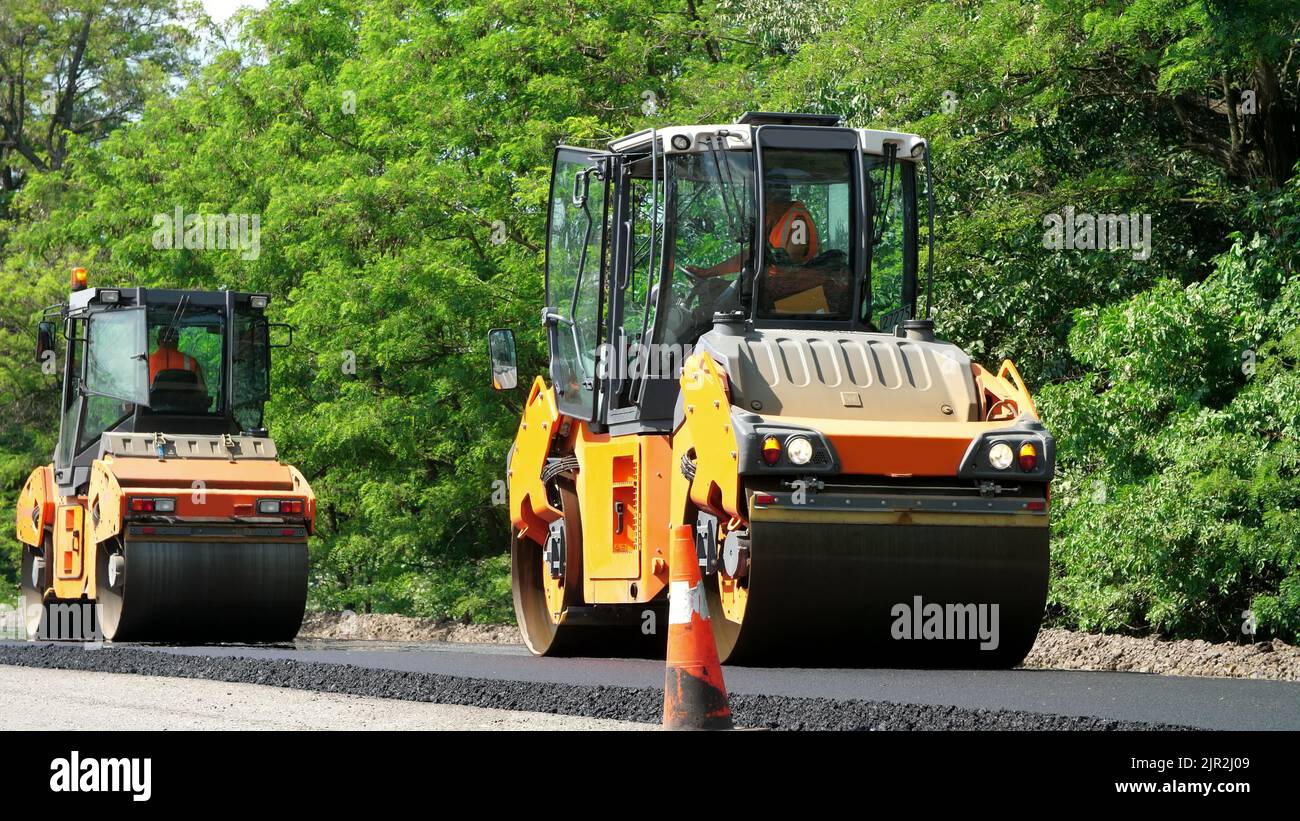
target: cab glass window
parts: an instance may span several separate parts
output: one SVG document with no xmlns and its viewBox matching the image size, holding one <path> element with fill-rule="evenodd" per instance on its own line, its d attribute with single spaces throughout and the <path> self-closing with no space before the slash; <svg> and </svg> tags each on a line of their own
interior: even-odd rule
<svg viewBox="0 0 1300 821">
<path fill-rule="evenodd" d="M 742 297 L 742 273 L 752 269 L 752 215 L 754 211 L 752 154 L 748 152 L 718 150 L 673 155 L 668 159 L 670 193 L 668 198 L 671 287 L 665 316 L 659 319 L 662 329 L 659 340 L 667 345 L 691 345 L 711 326 L 713 313 L 740 309 Z"/>
<path fill-rule="evenodd" d="M 863 319 L 868 320 L 879 330 L 888 331 L 912 316 L 914 307 L 906 297 L 909 282 L 915 277 L 915 213 L 908 205 L 912 200 L 915 183 L 914 166 L 909 162 L 895 161 L 891 164 L 886 157 L 863 157 L 866 167 L 869 221 L 872 227 L 870 259 L 871 294 L 869 304 L 864 304 Z"/>
<path fill-rule="evenodd" d="M 175 306 L 153 306 L 149 307 L 148 350 L 149 408 L 154 414 L 217 415 L 223 412 L 222 402 L 224 331 L 223 309 L 182 304 Z"/>
<path fill-rule="evenodd" d="M 795 149 L 766 149 L 763 153 L 764 240 L 764 269 L 757 283 L 759 319 L 797 317 L 844 320 L 851 319 L 854 288 L 852 263 L 853 199 L 853 152 Z"/>
<path fill-rule="evenodd" d="M 86 322 L 85 377 L 81 400 L 84 404 L 81 427 L 76 437 L 76 452 L 86 449 L 98 441 L 102 433 L 113 428 L 134 412 L 136 405 L 147 398 L 147 371 L 144 360 L 145 336 L 145 312 L 139 308 L 124 308 L 95 314 Z M 65 430 L 71 431 L 75 421 L 70 408 Z M 76 453 L 68 453 L 66 465 Z"/>
<path fill-rule="evenodd" d="M 146 371 L 142 357 L 144 350 L 144 312 L 138 308 L 126 308 L 94 314 L 87 324 L 87 342 L 85 387 L 88 392 L 100 394 L 131 403 L 143 401 L 147 395 Z"/>
<path fill-rule="evenodd" d="M 263 427 L 263 404 L 269 399 L 270 357 L 269 325 L 260 312 L 245 305 L 235 306 L 234 331 L 233 389 L 232 408 L 233 414 L 242 431 L 249 431 Z"/>
<path fill-rule="evenodd" d="M 595 412 L 597 343 L 599 334 L 601 282 L 604 252 L 606 183 L 596 174 L 596 162 L 591 153 L 580 149 L 560 148 L 556 156 L 550 199 L 547 247 L 547 304 L 558 318 L 550 327 L 552 380 L 556 390 L 558 406 L 568 414 L 583 419 L 592 419 Z"/>
</svg>

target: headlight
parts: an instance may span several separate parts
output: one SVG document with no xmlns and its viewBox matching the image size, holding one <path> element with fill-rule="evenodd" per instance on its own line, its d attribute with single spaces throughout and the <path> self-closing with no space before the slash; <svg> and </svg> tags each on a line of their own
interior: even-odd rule
<svg viewBox="0 0 1300 821">
<path fill-rule="evenodd" d="M 173 513 L 176 509 L 176 500 L 173 498 L 156 498 L 154 501 L 154 508 L 155 512 L 166 513 Z"/>
<path fill-rule="evenodd" d="M 810 461 L 813 455 L 813 448 L 811 442 L 806 437 L 800 436 L 793 436 L 786 442 L 786 453 L 791 462 L 796 465 L 805 465 Z"/>
<path fill-rule="evenodd" d="M 1004 470 L 1010 467 L 1013 461 L 1014 455 L 1012 448 L 1004 442 L 997 442 L 989 449 L 989 461 L 992 467 L 999 470 Z"/>
</svg>

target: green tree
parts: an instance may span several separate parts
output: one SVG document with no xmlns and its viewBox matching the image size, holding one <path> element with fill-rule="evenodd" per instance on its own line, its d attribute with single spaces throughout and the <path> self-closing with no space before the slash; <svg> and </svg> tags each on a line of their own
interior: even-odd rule
<svg viewBox="0 0 1300 821">
<path fill-rule="evenodd" d="M 56 4 L 39 0 L 8 0 L 0 10 L 0 218 L 4 217 L 12 196 L 31 174 L 62 168 L 74 136 L 95 142 L 139 113 L 148 97 L 163 91 L 192 65 L 191 53 L 196 44 L 192 25 L 198 17 L 197 3 L 180 0 L 75 0 Z"/>
<path fill-rule="evenodd" d="M 1293 179 L 1283 192 L 1261 204 L 1259 217 L 1273 232 L 1237 236 L 1206 280 L 1186 287 L 1167 279 L 1127 301 L 1079 312 L 1070 337 L 1071 352 L 1088 368 L 1079 378 L 1048 386 L 1040 396 L 1043 413 L 1057 431 L 1065 468 L 1054 489 L 1057 520 L 1052 603 L 1072 622 L 1093 629 L 1158 629 L 1169 634 L 1229 638 L 1240 635 L 1246 609 L 1252 610 L 1261 629 L 1294 641 L 1300 636 L 1300 267 L 1300 179 Z"/>
</svg>

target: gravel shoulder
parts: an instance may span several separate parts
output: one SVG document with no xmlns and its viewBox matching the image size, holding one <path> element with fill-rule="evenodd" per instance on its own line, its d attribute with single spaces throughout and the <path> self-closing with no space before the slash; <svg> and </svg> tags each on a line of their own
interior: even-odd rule
<svg viewBox="0 0 1300 821">
<path fill-rule="evenodd" d="M 653 730 L 649 724 L 522 711 L 402 701 L 251 684 L 128 674 L 0 666 L 0 730 L 114 731 L 125 730 Z M 32 692 L 42 693 L 42 711 L 30 710 Z"/>
<path fill-rule="evenodd" d="M 514 624 L 468 624 L 392 614 L 359 614 L 348 611 L 309 611 L 305 616 L 297 638 L 304 639 L 354 640 L 397 642 L 418 641 L 437 641 L 502 644 L 519 644 L 519 630 Z"/>
<path fill-rule="evenodd" d="M 1196 640 L 1170 640 L 1084 633 L 1056 628 L 1043 629 L 1022 667 L 1030 669 L 1079 670 L 1300 681 L 1300 649 L 1277 640 L 1250 644 L 1218 643 Z M 392 641 L 439 641 L 502 644 L 518 644 L 518 631 L 514 625 L 463 624 L 389 614 L 363 614 L 331 612 L 309 612 L 298 638 L 309 639 Z"/>
<path fill-rule="evenodd" d="M 1023 667 L 1034 669 L 1080 670 L 1147 673 L 1165 675 L 1300 681 L 1300 649 L 1278 640 L 1248 644 L 1214 643 L 1201 640 L 1162 640 L 1157 638 L 1091 634 L 1052 628 L 1042 630 Z"/>
</svg>

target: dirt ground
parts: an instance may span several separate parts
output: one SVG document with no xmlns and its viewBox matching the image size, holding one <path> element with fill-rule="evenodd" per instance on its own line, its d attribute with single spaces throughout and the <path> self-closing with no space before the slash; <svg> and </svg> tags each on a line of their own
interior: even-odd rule
<svg viewBox="0 0 1300 821">
<path fill-rule="evenodd" d="M 1151 673 L 1168 675 L 1236 677 L 1295 681 L 1300 680 L 1300 649 L 1277 640 L 1249 644 L 1215 643 L 1199 640 L 1169 640 L 1083 633 L 1060 629 L 1043 629 L 1024 664 L 1027 668 L 1070 669 Z"/>
<path fill-rule="evenodd" d="M 298 638 L 389 641 L 436 641 L 517 644 L 520 640 L 516 625 L 489 625 L 448 622 L 390 614 L 357 614 L 350 611 L 336 612 L 307 612 Z"/>
</svg>

